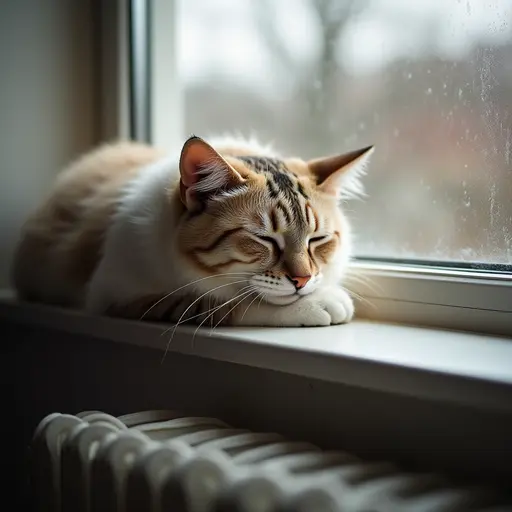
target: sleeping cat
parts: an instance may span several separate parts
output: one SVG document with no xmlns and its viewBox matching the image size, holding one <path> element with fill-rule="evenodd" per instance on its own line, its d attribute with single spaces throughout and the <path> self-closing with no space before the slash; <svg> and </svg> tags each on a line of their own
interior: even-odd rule
<svg viewBox="0 0 512 512">
<path fill-rule="evenodd" d="M 105 145 L 84 156 L 59 175 L 51 195 L 27 221 L 14 258 L 13 281 L 20 299 L 85 309 L 93 313 L 134 318 L 215 325 L 320 326 L 350 322 L 354 312 L 353 302 L 342 286 L 351 251 L 350 225 L 339 206 L 341 200 L 361 191 L 360 176 L 373 150 L 369 147 L 341 155 L 307 161 L 296 158 L 283 158 L 269 149 L 247 141 L 226 139 L 208 142 L 192 135 L 177 154 L 167 155 L 150 146 L 128 142 Z"/>
</svg>

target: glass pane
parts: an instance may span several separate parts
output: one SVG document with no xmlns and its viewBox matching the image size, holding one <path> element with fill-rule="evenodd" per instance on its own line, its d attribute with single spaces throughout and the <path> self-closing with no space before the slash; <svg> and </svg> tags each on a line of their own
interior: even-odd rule
<svg viewBox="0 0 512 512">
<path fill-rule="evenodd" d="M 512 263 L 512 2 L 508 0 L 413 0 L 180 0 L 180 69 L 184 81 L 186 132 L 204 135 L 233 130 L 275 142 L 279 149 L 305 158 L 340 152 L 374 143 L 377 150 L 365 181 L 368 199 L 346 203 L 357 233 L 357 254 L 364 256 Z"/>
</svg>

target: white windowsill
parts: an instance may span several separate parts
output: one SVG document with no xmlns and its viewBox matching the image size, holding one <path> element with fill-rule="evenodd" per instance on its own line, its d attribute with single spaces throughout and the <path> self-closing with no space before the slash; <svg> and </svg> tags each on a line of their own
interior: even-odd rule
<svg viewBox="0 0 512 512">
<path fill-rule="evenodd" d="M 299 375 L 305 377 L 433 400 L 463 404 L 485 409 L 512 411 L 512 343 L 510 339 L 493 336 L 357 320 L 348 325 L 319 328 L 218 328 L 212 336 L 209 329 L 199 330 L 194 338 L 195 327 L 180 327 L 168 349 L 170 353 L 174 352 Z M 67 332 L 157 349 L 163 352 L 171 335 L 172 329 L 162 336 L 169 326 L 101 317 L 91 317 L 80 312 L 68 311 L 46 306 L 18 303 L 5 292 L 0 300 L 0 321 L 8 320 L 34 327 L 45 327 Z"/>
</svg>

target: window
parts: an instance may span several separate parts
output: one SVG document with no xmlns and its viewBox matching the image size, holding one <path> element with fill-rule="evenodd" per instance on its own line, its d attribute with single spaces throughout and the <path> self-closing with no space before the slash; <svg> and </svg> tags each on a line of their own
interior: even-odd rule
<svg viewBox="0 0 512 512">
<path fill-rule="evenodd" d="M 465 310 L 479 310 L 499 315 L 497 332 L 510 332 L 512 303 L 510 272 L 512 264 L 512 6 L 507 0 L 442 2 L 427 0 L 258 0 L 174 0 L 175 11 L 165 19 L 175 23 L 176 33 L 155 32 L 154 48 L 172 47 L 175 77 L 166 81 L 175 94 L 181 136 L 192 132 L 203 135 L 227 131 L 273 140 L 283 152 L 309 157 L 339 152 L 373 143 L 378 147 L 365 180 L 368 198 L 346 204 L 357 234 L 356 251 L 360 267 L 371 276 L 372 285 L 359 287 L 367 312 L 378 310 L 381 316 L 440 324 L 437 306 L 454 308 L 444 326 L 468 327 Z M 400 312 L 402 303 L 432 305 L 428 321 L 423 313 Z M 153 73 L 162 73 L 164 51 L 154 62 Z M 167 115 L 157 109 L 162 100 L 152 105 L 157 119 Z M 489 321 L 468 319 L 476 329 Z M 162 26 L 162 16 L 154 11 L 153 19 Z M 154 0 L 155 11 L 163 9 L 161 0 Z"/>
</svg>

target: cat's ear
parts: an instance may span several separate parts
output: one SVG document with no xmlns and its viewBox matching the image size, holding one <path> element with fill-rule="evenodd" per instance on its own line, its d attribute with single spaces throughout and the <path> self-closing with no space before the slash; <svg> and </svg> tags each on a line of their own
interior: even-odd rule
<svg viewBox="0 0 512 512">
<path fill-rule="evenodd" d="M 364 148 L 339 155 L 315 159 L 308 162 L 309 169 L 316 178 L 318 188 L 323 192 L 333 195 L 339 198 L 348 198 L 364 194 L 364 190 L 360 178 L 364 173 L 369 161 L 370 157 L 374 151 L 374 146 L 369 146 Z"/>
<path fill-rule="evenodd" d="M 192 135 L 185 143 L 182 149 L 179 166 L 180 172 L 180 196 L 183 203 L 189 210 L 197 209 L 205 198 L 221 190 L 227 190 L 242 185 L 245 181 L 243 177 L 211 146 L 201 138 Z"/>
</svg>

